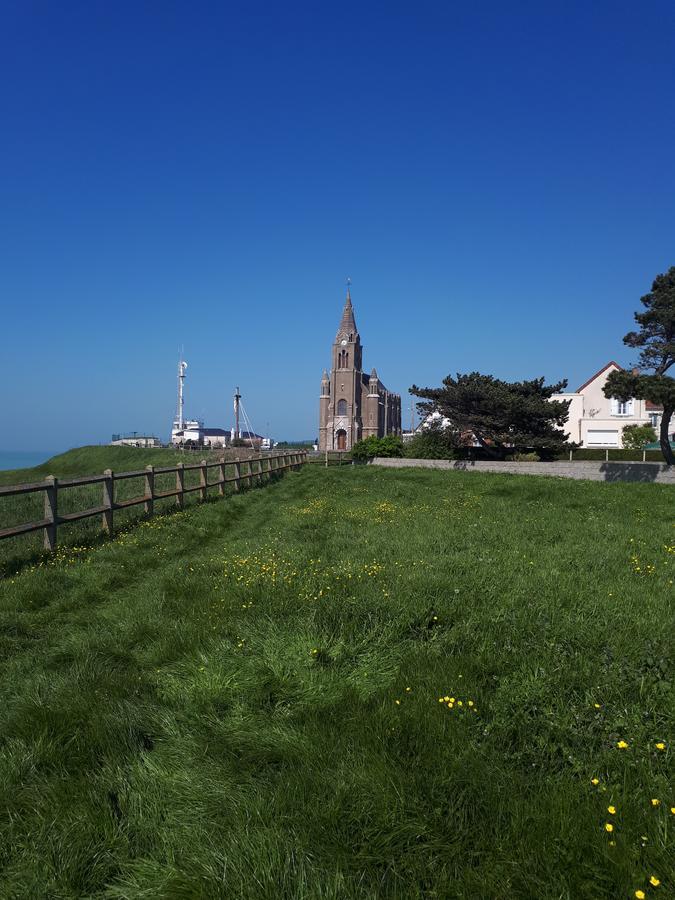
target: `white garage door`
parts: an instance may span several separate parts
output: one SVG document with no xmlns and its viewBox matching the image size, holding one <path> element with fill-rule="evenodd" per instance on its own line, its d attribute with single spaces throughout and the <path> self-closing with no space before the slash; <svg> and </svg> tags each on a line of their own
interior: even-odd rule
<svg viewBox="0 0 675 900">
<path fill-rule="evenodd" d="M 599 446 L 606 447 L 619 447 L 619 434 L 617 430 L 602 430 L 598 429 L 594 430 L 589 429 L 587 433 L 587 447 Z"/>
</svg>

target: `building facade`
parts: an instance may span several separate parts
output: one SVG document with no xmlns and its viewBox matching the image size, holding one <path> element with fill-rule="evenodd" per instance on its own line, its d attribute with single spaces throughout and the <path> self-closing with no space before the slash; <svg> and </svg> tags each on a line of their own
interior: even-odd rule
<svg viewBox="0 0 675 900">
<path fill-rule="evenodd" d="M 623 448 L 623 428 L 627 425 L 640 425 L 651 424 L 658 434 L 663 410 L 649 401 L 633 398 L 627 401 L 604 397 L 603 388 L 611 371 L 620 371 L 622 367 L 611 361 L 572 393 L 564 393 L 552 396 L 551 400 L 571 400 L 565 431 L 569 431 L 569 440 L 586 448 Z"/>
<path fill-rule="evenodd" d="M 351 297 L 348 289 L 342 317 L 332 349 L 332 367 L 330 373 L 324 370 L 321 382 L 319 431 L 319 450 L 349 450 L 357 441 L 372 435 L 401 434 L 401 400 L 400 395 L 389 392 L 379 378 L 375 369 L 367 376 L 362 369 L 363 350 L 355 321 Z"/>
</svg>

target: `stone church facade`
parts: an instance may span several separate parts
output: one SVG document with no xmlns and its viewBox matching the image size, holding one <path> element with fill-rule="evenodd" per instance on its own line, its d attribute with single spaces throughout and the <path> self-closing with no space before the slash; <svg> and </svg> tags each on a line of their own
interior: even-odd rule
<svg viewBox="0 0 675 900">
<path fill-rule="evenodd" d="M 369 376 L 362 372 L 362 347 L 355 321 L 349 288 L 342 317 L 332 350 L 332 368 L 330 374 L 324 370 L 321 382 L 319 434 L 319 450 L 349 450 L 358 441 L 371 435 L 382 436 L 389 434 L 401 435 L 401 400 L 400 395 L 389 392 L 379 378 L 374 368 Z"/>
</svg>

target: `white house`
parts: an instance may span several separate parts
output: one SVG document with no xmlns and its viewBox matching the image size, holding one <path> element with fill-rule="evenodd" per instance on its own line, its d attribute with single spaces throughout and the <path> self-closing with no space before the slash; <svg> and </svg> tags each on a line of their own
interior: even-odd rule
<svg viewBox="0 0 675 900">
<path fill-rule="evenodd" d="M 128 446 L 144 448 L 156 448 L 161 446 L 159 439 L 156 436 L 148 435 L 141 433 L 134 432 L 125 434 L 112 434 L 111 445 L 116 446 Z"/>
<path fill-rule="evenodd" d="M 627 401 L 604 397 L 603 388 L 611 371 L 621 371 L 622 367 L 611 361 L 600 370 L 574 392 L 553 395 L 552 400 L 571 400 L 566 429 L 569 433 L 569 440 L 588 448 L 622 448 L 622 429 L 627 425 L 640 425 L 651 424 L 658 432 L 662 409 L 647 401 L 634 398 Z"/>
</svg>

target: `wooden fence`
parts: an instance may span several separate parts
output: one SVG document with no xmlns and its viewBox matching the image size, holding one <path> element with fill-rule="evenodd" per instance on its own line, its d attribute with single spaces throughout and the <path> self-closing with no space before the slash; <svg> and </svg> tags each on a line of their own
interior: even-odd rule
<svg viewBox="0 0 675 900">
<path fill-rule="evenodd" d="M 217 487 L 220 496 L 224 496 L 226 484 L 232 484 L 234 491 L 238 491 L 243 483 L 247 486 L 267 480 L 287 469 L 298 469 L 306 460 L 306 453 L 302 451 L 277 454 L 271 453 L 245 459 L 222 460 L 164 467 L 148 466 L 144 469 L 128 472 L 115 472 L 107 469 L 103 474 L 65 479 L 49 476 L 43 482 L 5 486 L 0 486 L 0 498 L 44 492 L 44 515 L 42 519 L 0 529 L 0 540 L 43 530 L 45 550 L 54 550 L 57 545 L 58 526 L 101 515 L 102 529 L 109 534 L 113 533 L 114 511 L 143 504 L 146 516 L 154 515 L 154 501 L 173 497 L 178 508 L 183 509 L 185 494 L 199 491 L 199 500 L 206 500 L 208 490 Z M 59 515 L 59 494 L 66 489 L 101 483 L 102 489 L 101 504 L 90 508 Z M 144 494 L 127 499 L 116 500 L 115 483 L 131 478 L 144 478 Z M 175 489 L 159 491 L 155 490 L 155 476 L 176 473 Z M 199 470 L 199 485 L 185 486 L 185 471 Z M 213 481 L 208 481 L 208 471 L 218 468 L 218 478 Z M 234 466 L 234 476 L 226 477 L 225 466 Z"/>
</svg>

